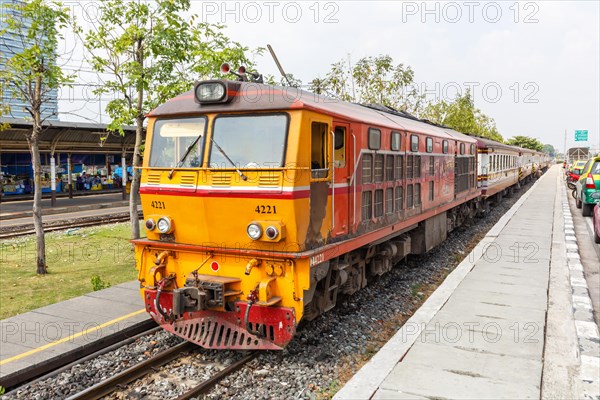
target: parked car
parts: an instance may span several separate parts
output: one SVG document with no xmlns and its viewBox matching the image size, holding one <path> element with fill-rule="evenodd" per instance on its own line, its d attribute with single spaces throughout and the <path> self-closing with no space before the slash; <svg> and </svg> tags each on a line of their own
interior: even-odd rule
<svg viewBox="0 0 600 400">
<path fill-rule="evenodd" d="M 600 156 L 597 156 L 588 160 L 582 169 L 580 178 L 576 183 L 576 204 L 577 208 L 582 208 L 582 216 L 591 216 L 593 211 L 594 205 L 600 203 Z"/>
<path fill-rule="evenodd" d="M 572 164 L 570 169 L 569 172 L 570 172 L 577 175 L 581 175 L 581 173 L 584 167 L 588 160 L 578 160 Z"/>
<path fill-rule="evenodd" d="M 600 244 L 600 204 L 596 204 L 593 215 L 593 221 L 594 239 L 595 243 L 596 243 Z"/>
</svg>

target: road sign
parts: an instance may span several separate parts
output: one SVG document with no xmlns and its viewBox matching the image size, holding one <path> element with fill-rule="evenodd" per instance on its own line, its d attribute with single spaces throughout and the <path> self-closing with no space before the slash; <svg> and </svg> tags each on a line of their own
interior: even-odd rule
<svg viewBox="0 0 600 400">
<path fill-rule="evenodd" d="M 588 139 L 588 130 L 575 130 L 575 141 L 587 141 Z"/>
</svg>

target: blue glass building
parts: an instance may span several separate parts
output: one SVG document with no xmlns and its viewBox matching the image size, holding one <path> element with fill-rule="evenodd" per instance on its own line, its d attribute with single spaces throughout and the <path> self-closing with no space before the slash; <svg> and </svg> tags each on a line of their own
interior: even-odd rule
<svg viewBox="0 0 600 400">
<path fill-rule="evenodd" d="M 0 71 L 5 65 L 7 59 L 20 52 L 28 46 L 27 39 L 14 32 L 9 32 L 0 37 Z M 9 105 L 10 110 L 5 117 L 20 118 L 31 118 L 30 114 L 23 108 L 27 105 L 18 97 L 13 96 L 15 89 L 16 88 L 9 83 L 2 85 L 2 105 Z M 44 103 L 42 106 L 42 119 L 49 116 L 48 120 L 58 120 L 58 94 L 57 90 L 53 90 L 45 94 L 44 99 Z M 18 0 L 0 0 L 0 13 L 3 17 L 7 14 L 14 14 L 15 11 L 7 6 L 21 2 Z M 25 21 L 24 25 L 28 28 L 29 22 Z"/>
</svg>

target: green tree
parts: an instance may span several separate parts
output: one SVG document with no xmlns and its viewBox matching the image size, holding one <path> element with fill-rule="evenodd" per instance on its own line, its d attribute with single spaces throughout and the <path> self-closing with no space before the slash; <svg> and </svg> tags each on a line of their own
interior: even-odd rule
<svg viewBox="0 0 600 400">
<path fill-rule="evenodd" d="M 423 99 L 414 85 L 414 72 L 411 67 L 400 64 L 394 64 L 393 58 L 388 55 L 382 55 L 375 57 L 363 57 L 353 67 L 345 60 L 341 60 L 333 64 L 325 78 L 315 78 L 309 83 L 310 91 L 319 94 L 326 94 L 343 101 L 348 101 L 360 103 L 375 103 L 411 113 L 417 113 L 420 109 Z"/>
<path fill-rule="evenodd" d="M 437 124 L 447 126 L 453 129 L 466 134 L 472 134 L 501 142 L 504 140 L 497 130 L 494 120 L 483 113 L 475 107 L 470 91 L 468 89 L 463 96 L 459 96 L 453 101 L 449 102 L 445 101 L 441 101 L 437 103 L 429 103 L 420 115 L 420 117 Z"/>
<path fill-rule="evenodd" d="M 538 151 L 543 151 L 544 146 L 538 139 L 525 136 L 515 136 L 506 141 L 507 144 Z"/>
<path fill-rule="evenodd" d="M 68 11 L 59 2 L 40 0 L 28 0 L 6 4 L 0 16 L 0 38 L 7 46 L 7 39 L 16 40 L 22 49 L 1 56 L 6 61 L 0 69 L 0 84 L 3 94 L 9 93 L 14 98 L 21 100 L 25 105 L 24 109 L 29 113 L 33 129 L 25 134 L 32 158 L 34 177 L 33 219 L 36 235 L 37 258 L 36 256 L 37 274 L 47 274 L 44 231 L 42 222 L 41 195 L 41 162 L 39 148 L 39 137 L 45 120 L 52 115 L 42 116 L 45 106 L 51 98 L 51 92 L 73 82 L 74 76 L 65 74 L 56 63 L 57 56 L 56 52 L 58 41 L 62 39 L 61 30 L 67 27 L 71 22 Z M 2 113 L 9 113 L 10 109 L 7 105 L 3 105 Z"/>
<path fill-rule="evenodd" d="M 542 150 L 545 153 L 551 156 L 551 157 L 555 157 L 557 152 L 555 148 L 550 144 L 544 144 Z"/>
<path fill-rule="evenodd" d="M 189 10 L 190 0 L 157 0 L 152 2 L 108 0 L 98 3 L 100 17 L 93 31 L 86 33 L 85 46 L 91 54 L 91 63 L 95 71 L 112 75 L 112 79 L 104 82 L 104 86 L 96 90 L 96 94 L 109 93 L 118 97 L 107 104 L 106 111 L 112 119 L 108 129 L 122 133 L 125 125 L 136 124 L 136 136 L 133 159 L 134 174 L 130 193 L 130 211 L 132 238 L 140 238 L 137 210 L 139 191 L 141 155 L 144 115 L 167 100 L 191 88 L 195 79 L 218 75 L 220 64 L 226 61 L 235 65 L 250 64 L 245 54 L 248 49 L 232 41 L 221 32 L 222 26 L 198 22 L 196 14 L 187 19 L 181 16 Z"/>
</svg>

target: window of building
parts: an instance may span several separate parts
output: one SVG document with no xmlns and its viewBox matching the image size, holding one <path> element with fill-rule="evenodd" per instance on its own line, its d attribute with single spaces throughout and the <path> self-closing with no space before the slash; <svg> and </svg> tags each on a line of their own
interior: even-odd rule
<svg viewBox="0 0 600 400">
<path fill-rule="evenodd" d="M 363 155 L 362 164 L 362 182 L 363 184 L 372 182 L 372 172 L 373 156 L 370 154 L 365 154 Z"/>
<path fill-rule="evenodd" d="M 375 218 L 377 218 L 383 216 L 384 208 L 384 193 L 382 189 L 379 189 L 375 191 L 374 202 L 374 214 Z"/>
<path fill-rule="evenodd" d="M 394 156 L 392 155 L 387 155 L 386 158 L 386 163 L 385 167 L 386 171 L 386 181 L 394 181 Z"/>
<path fill-rule="evenodd" d="M 386 213 L 391 215 L 394 211 L 394 197 L 393 188 L 387 188 L 386 191 L 386 199 L 385 197 L 386 205 Z"/>
<path fill-rule="evenodd" d="M 370 220 L 372 217 L 372 192 L 370 191 L 365 191 L 362 195 L 362 220 L 365 221 Z"/>
<path fill-rule="evenodd" d="M 379 154 L 375 156 L 375 163 L 374 172 L 375 182 L 380 183 L 378 182 L 383 182 L 384 174 L 384 156 L 381 154 Z"/>
<path fill-rule="evenodd" d="M 391 150 L 398 151 L 400 150 L 401 146 L 401 133 L 399 132 L 392 132 L 391 137 Z"/>
<path fill-rule="evenodd" d="M 403 186 L 399 186 L 395 188 L 395 211 L 397 212 L 403 209 Z"/>
<path fill-rule="evenodd" d="M 411 135 L 411 151 L 416 152 L 419 150 L 419 137 L 416 135 Z"/>
<path fill-rule="evenodd" d="M 373 128 L 369 128 L 368 135 L 368 139 L 369 149 L 373 150 L 377 150 L 381 148 L 381 131 L 378 129 Z"/>
<path fill-rule="evenodd" d="M 430 153 L 433 152 L 433 139 L 429 137 L 427 137 L 426 140 L 426 152 Z"/>
</svg>

